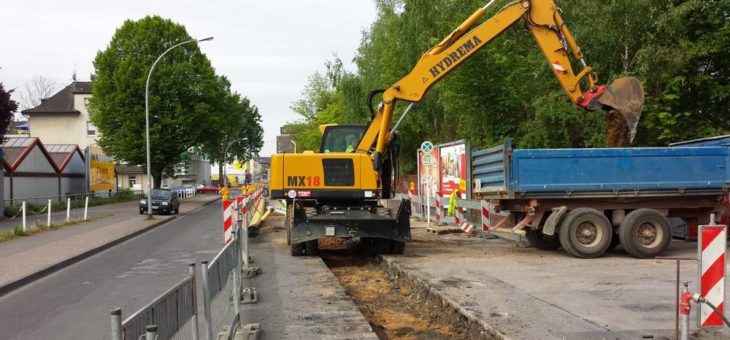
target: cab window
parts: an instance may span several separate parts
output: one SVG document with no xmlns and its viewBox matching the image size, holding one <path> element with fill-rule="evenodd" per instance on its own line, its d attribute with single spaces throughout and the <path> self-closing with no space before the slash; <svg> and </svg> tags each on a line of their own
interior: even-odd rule
<svg viewBox="0 0 730 340">
<path fill-rule="evenodd" d="M 330 126 L 325 130 L 320 151 L 321 153 L 342 152 L 354 152 L 364 132 L 364 126 Z"/>
</svg>

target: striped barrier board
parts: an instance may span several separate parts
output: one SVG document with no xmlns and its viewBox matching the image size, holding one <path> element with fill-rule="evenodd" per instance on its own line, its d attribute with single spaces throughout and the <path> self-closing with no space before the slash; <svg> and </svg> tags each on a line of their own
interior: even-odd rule
<svg viewBox="0 0 730 340">
<path fill-rule="evenodd" d="M 727 228 L 723 225 L 705 225 L 700 227 L 698 246 L 700 255 L 700 294 L 708 301 L 716 306 L 720 313 L 724 314 L 725 284 L 725 255 L 727 247 Z M 699 309 L 699 315 L 698 319 L 699 327 L 706 328 L 723 327 L 723 322 L 720 316 L 709 307 L 703 303 Z"/>
<path fill-rule="evenodd" d="M 436 222 L 437 224 L 441 222 L 442 218 L 441 199 L 441 192 L 437 191 L 436 195 L 435 204 L 435 212 Z"/>
<path fill-rule="evenodd" d="M 463 209 L 466 209 L 458 205 L 460 201 L 457 201 L 457 206 L 455 210 L 455 221 L 457 226 L 468 235 L 472 235 L 474 231 L 474 226 L 468 222 L 466 218 L 464 218 L 463 214 L 465 210 Z"/>
<path fill-rule="evenodd" d="M 489 232 L 490 230 L 489 225 L 488 227 L 488 222 L 490 218 L 490 214 L 488 206 L 488 202 L 486 200 L 482 200 L 480 201 L 481 207 L 481 227 L 483 232 Z"/>
<path fill-rule="evenodd" d="M 234 209 L 233 204 L 235 200 L 227 200 L 223 202 L 223 222 L 224 240 L 224 244 L 227 244 L 231 242 L 233 221 Z"/>
</svg>

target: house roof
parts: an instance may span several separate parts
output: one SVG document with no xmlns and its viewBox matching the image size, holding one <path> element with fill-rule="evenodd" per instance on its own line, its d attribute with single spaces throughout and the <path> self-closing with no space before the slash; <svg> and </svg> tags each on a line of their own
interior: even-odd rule
<svg viewBox="0 0 730 340">
<path fill-rule="evenodd" d="M 91 94 L 92 82 L 73 82 L 49 98 L 42 100 L 41 104 L 34 108 L 23 110 L 21 113 L 25 115 L 28 114 L 44 113 L 67 114 L 80 114 L 80 112 L 74 108 L 74 94 Z"/>
<path fill-rule="evenodd" d="M 47 150 L 41 142 L 39 138 L 35 137 L 14 137 L 12 138 L 7 138 L 2 145 L 3 152 L 3 163 L 8 172 L 14 172 L 31 151 L 37 145 L 41 151 L 45 156 L 51 165 L 54 171 L 58 172 L 60 170 Z"/>
<path fill-rule="evenodd" d="M 45 146 L 51 158 L 59 171 L 63 171 L 69 162 L 73 157 L 75 153 L 78 153 L 83 161 L 84 157 L 78 145 L 74 144 L 46 144 Z"/>
<path fill-rule="evenodd" d="M 123 164 L 118 164 L 116 165 L 115 166 L 115 171 L 119 174 L 124 174 L 128 175 L 133 174 L 131 175 L 138 174 L 144 174 L 145 170 L 140 167 L 136 166 L 129 165 Z"/>
</svg>

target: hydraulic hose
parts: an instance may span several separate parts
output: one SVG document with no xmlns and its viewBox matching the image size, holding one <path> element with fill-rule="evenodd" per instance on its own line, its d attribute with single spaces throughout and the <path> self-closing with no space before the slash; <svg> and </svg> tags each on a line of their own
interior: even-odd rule
<svg viewBox="0 0 730 340">
<path fill-rule="evenodd" d="M 713 311 L 719 315 L 725 324 L 729 327 L 730 327 L 730 321 L 725 317 L 723 313 L 720 312 L 714 304 L 708 301 L 703 297 L 698 294 L 696 294 L 695 299 L 698 303 L 703 303 L 709 306 Z"/>
</svg>

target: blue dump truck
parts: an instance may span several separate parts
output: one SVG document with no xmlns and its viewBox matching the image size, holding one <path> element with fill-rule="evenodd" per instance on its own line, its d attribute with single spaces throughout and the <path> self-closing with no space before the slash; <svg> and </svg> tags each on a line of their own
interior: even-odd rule
<svg viewBox="0 0 730 340">
<path fill-rule="evenodd" d="M 708 224 L 710 214 L 717 214 L 725 220 L 730 212 L 728 208 L 728 190 L 730 186 L 730 135 L 673 144 L 668 147 L 644 148 L 548 149 L 514 149 L 510 140 L 497 147 L 476 151 L 472 155 L 472 198 L 486 201 L 483 210 L 490 233 L 507 238 L 524 237 L 536 248 L 548 250 L 562 248 L 572 255 L 583 258 L 597 257 L 620 244 L 625 251 L 635 257 L 648 258 L 660 255 L 667 249 L 672 237 L 669 218 L 680 217 L 689 223 Z"/>
</svg>

